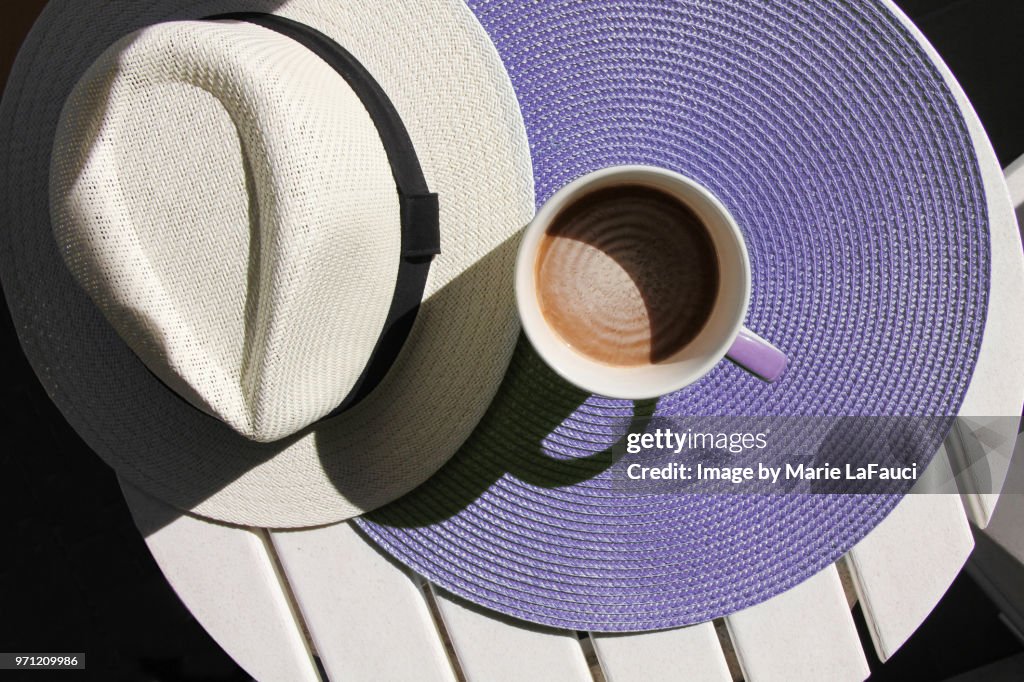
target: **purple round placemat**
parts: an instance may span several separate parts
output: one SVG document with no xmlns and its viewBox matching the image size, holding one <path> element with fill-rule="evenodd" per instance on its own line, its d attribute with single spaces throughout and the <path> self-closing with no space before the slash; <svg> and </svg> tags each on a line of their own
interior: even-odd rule
<svg viewBox="0 0 1024 682">
<path fill-rule="evenodd" d="M 956 102 L 929 57 L 884 4 L 862 0 L 586 0 L 472 0 L 470 4 L 497 45 L 517 89 L 532 146 L 539 202 L 586 172 L 617 164 L 650 164 L 688 174 L 714 191 L 732 211 L 748 239 L 754 282 L 748 326 L 786 351 L 791 365 L 779 383 L 766 384 L 725 361 L 699 383 L 657 402 L 658 415 L 956 415 L 975 365 L 987 306 L 989 247 L 986 207 L 973 147 Z M 585 395 L 556 378 L 522 341 L 496 400 L 470 440 L 449 464 L 414 493 L 359 521 L 362 528 L 387 551 L 442 587 L 481 605 L 531 621 L 578 630 L 636 631 L 685 625 L 721 616 L 772 597 L 834 562 L 880 521 L 899 500 L 896 495 L 621 495 L 610 482 L 608 448 L 622 433 L 625 421 L 650 407 Z M 942 434 L 924 445 L 934 453 Z"/>
</svg>

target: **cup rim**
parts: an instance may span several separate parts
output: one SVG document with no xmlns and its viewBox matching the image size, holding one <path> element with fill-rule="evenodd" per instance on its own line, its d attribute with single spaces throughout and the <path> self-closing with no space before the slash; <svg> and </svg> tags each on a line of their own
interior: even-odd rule
<svg viewBox="0 0 1024 682">
<path fill-rule="evenodd" d="M 617 165 L 591 172 L 572 181 L 553 194 L 542 206 L 525 230 L 518 252 L 515 275 L 515 290 L 518 310 L 524 331 L 531 344 L 547 365 L 565 380 L 589 392 L 611 398 L 638 400 L 659 397 L 683 388 L 699 380 L 723 359 L 742 328 L 750 302 L 751 279 L 749 255 L 742 232 L 726 206 L 708 189 L 695 180 L 674 171 L 646 165 Z M 732 279 L 729 295 L 731 311 L 722 309 L 723 302 L 719 300 L 714 311 L 697 338 L 664 362 L 633 366 L 615 366 L 598 361 L 571 348 L 546 320 L 537 300 L 535 274 L 536 255 L 544 233 L 565 206 L 575 199 L 597 189 L 604 183 L 613 184 L 615 176 L 621 176 L 621 184 L 639 184 L 667 191 L 699 214 L 703 223 L 715 222 L 709 229 L 722 268 L 723 244 L 732 250 L 727 255 Z M 721 317 L 714 328 L 718 330 L 708 351 L 687 357 L 686 351 L 702 340 L 716 315 Z M 693 197 L 702 205 L 694 207 Z"/>
</svg>

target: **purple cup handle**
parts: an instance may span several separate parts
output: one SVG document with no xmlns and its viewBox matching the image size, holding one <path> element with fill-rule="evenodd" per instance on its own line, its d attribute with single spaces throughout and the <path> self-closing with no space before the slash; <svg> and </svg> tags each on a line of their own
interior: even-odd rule
<svg viewBox="0 0 1024 682">
<path fill-rule="evenodd" d="M 775 382 L 783 373 L 787 364 L 787 358 L 780 350 L 767 341 L 748 329 L 743 327 L 726 355 L 730 360 L 768 382 Z"/>
</svg>

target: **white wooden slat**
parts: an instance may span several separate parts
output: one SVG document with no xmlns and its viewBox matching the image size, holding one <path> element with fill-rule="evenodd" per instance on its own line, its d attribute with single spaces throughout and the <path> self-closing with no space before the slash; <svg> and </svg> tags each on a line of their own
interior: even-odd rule
<svg viewBox="0 0 1024 682">
<path fill-rule="evenodd" d="M 601 668 L 607 682 L 730 682 L 732 678 L 713 624 L 709 622 L 690 627 L 649 633 L 620 635 L 591 633 L 591 636 Z"/>
<path fill-rule="evenodd" d="M 551 680 L 561 682 L 591 682 L 592 678 L 576 633 L 537 626 L 501 616 L 470 604 L 438 588 L 433 588 L 438 608 L 450 638 L 461 668 L 468 682 L 530 682 Z"/>
<path fill-rule="evenodd" d="M 763 603 L 743 610 L 725 619 L 746 682 L 818 682 L 823 679 L 832 682 L 860 682 L 867 678 L 870 672 L 835 566 L 830 566 L 803 583 Z"/>
<path fill-rule="evenodd" d="M 415 680 L 423 682 L 452 682 L 456 679 L 441 638 L 419 585 L 406 570 L 385 556 L 349 523 L 298 531 L 272 532 L 271 537 L 282 567 L 328 676 L 332 680 L 359 682 L 366 680 Z"/>
<path fill-rule="evenodd" d="M 996 509 L 991 522 L 984 532 L 1020 563 L 1024 565 L 1024 493 L 1024 442 L 1024 436 L 1017 441 L 1011 467 L 1006 482 L 1007 489 L 1013 493 L 1003 495 Z"/>
<path fill-rule="evenodd" d="M 939 493 L 951 495 L 956 495 L 960 494 L 957 477 L 954 475 L 947 450 L 947 445 L 950 439 L 948 437 L 946 442 L 941 445 L 927 468 L 921 474 L 911 490 L 911 494 L 934 494 Z"/>
<path fill-rule="evenodd" d="M 249 674 L 262 682 L 317 682 L 319 677 L 301 629 L 281 584 L 263 532 L 218 524 L 180 513 L 121 480 L 121 487 L 136 522 L 151 552 L 168 581 L 191 612 L 216 642 Z"/>
<path fill-rule="evenodd" d="M 1021 156 L 1004 169 L 1004 175 L 1010 196 L 1011 202 L 1018 214 L 1018 223 L 1022 223 L 1022 215 L 1021 211 L 1024 210 L 1024 156 Z"/>
<path fill-rule="evenodd" d="M 1018 419 L 1002 417 L 961 417 L 957 419 L 946 440 L 945 449 L 956 466 L 956 483 L 969 518 L 978 528 L 986 528 L 992 519 L 1006 481 L 1017 436 Z"/>
<path fill-rule="evenodd" d="M 905 497 L 887 518 L 848 554 L 846 559 L 879 658 L 884 661 L 891 657 L 928 616 L 962 568 L 973 547 L 973 538 L 958 495 L 913 494 Z"/>
</svg>

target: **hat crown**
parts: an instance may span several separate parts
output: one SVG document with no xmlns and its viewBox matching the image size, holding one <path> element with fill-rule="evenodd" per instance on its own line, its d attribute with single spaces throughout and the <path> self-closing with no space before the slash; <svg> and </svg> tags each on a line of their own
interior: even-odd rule
<svg viewBox="0 0 1024 682">
<path fill-rule="evenodd" d="M 265 28 L 244 23 L 188 21 L 159 24 L 131 34 L 109 48 L 87 71 L 65 104 L 55 141 L 51 173 L 51 210 L 55 236 L 71 272 L 127 344 L 154 374 L 195 406 L 220 419 L 246 438 L 267 442 L 289 436 L 325 416 L 348 395 L 370 357 L 389 310 L 401 249 L 400 208 L 387 156 L 369 113 L 340 75 L 302 45 Z"/>
</svg>

